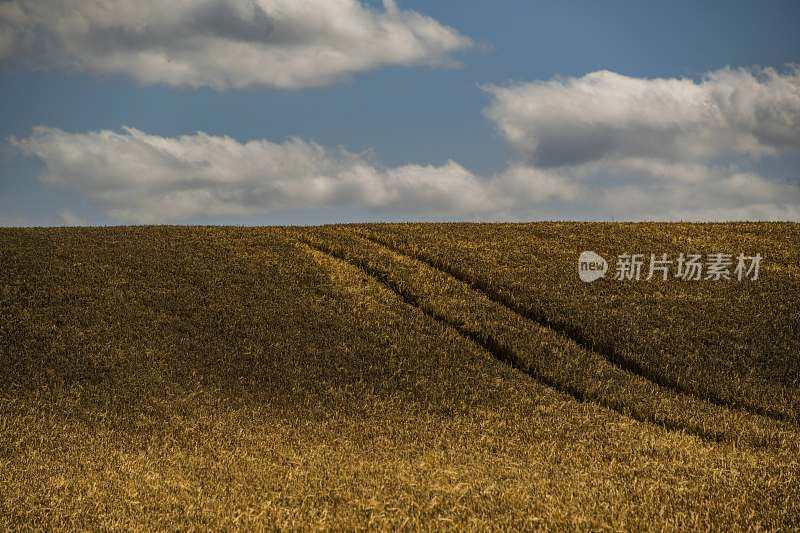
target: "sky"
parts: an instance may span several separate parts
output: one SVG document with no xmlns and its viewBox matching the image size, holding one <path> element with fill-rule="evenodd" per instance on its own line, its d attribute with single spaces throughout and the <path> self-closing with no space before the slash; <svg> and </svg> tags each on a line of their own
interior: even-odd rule
<svg viewBox="0 0 800 533">
<path fill-rule="evenodd" d="M 311 224 L 364 221 L 440 220 L 800 220 L 800 3 L 793 1 L 613 1 L 371 2 L 352 0 L 189 0 L 172 2 L 107 0 L 0 0 L 0 226 L 160 224 Z"/>
</svg>

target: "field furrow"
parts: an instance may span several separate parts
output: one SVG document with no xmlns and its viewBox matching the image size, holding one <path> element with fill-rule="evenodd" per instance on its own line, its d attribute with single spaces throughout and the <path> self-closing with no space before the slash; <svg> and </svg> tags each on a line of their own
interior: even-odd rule
<svg viewBox="0 0 800 533">
<path fill-rule="evenodd" d="M 552 320 L 540 312 L 522 305 L 509 296 L 495 290 L 489 285 L 461 271 L 448 262 L 438 260 L 418 250 L 407 250 L 384 233 L 378 233 L 364 229 L 357 229 L 358 233 L 368 240 L 390 249 L 395 253 L 415 259 L 464 283 L 494 302 L 527 319 L 568 338 L 584 349 L 594 352 L 602 356 L 610 363 L 625 371 L 632 373 L 661 387 L 671 389 L 677 393 L 696 396 L 701 400 L 722 407 L 734 409 L 784 422 L 794 421 L 792 417 L 783 412 L 758 405 L 741 402 L 733 402 L 706 391 L 701 398 L 695 391 L 676 380 L 647 368 L 634 359 L 627 357 L 610 345 L 597 342 L 589 337 L 578 327 L 573 324 Z"/>
<path fill-rule="evenodd" d="M 410 224 L 353 226 L 345 228 L 444 271 L 522 315 L 572 338 L 579 344 L 606 357 L 610 362 L 659 384 L 715 404 L 793 424 L 800 425 L 800 375 L 797 371 L 800 344 L 797 296 L 800 291 L 800 279 L 795 274 L 798 262 L 796 226 L 740 224 L 728 229 L 717 225 L 599 224 L 453 224 L 445 226 Z M 577 280 L 575 261 L 582 250 L 594 250 L 613 261 L 614 255 L 626 252 L 666 252 L 673 259 L 682 253 L 710 254 L 715 251 L 755 253 L 762 249 L 767 256 L 758 281 L 688 282 L 679 280 L 624 282 L 607 279 L 586 285 Z"/>
<path fill-rule="evenodd" d="M 655 424 L 669 430 L 686 432 L 709 441 L 728 442 L 759 446 L 796 446 L 797 436 L 792 425 L 769 419 L 750 413 L 713 404 L 664 386 L 621 366 L 547 325 L 530 319 L 447 272 L 354 233 L 333 229 L 323 229 L 302 234 L 301 239 L 310 246 L 353 264 L 397 293 L 409 304 L 421 309 L 430 317 L 457 330 L 460 334 L 478 344 L 497 358 L 523 371 L 535 379 L 580 401 L 590 401 L 642 422 Z"/>
</svg>

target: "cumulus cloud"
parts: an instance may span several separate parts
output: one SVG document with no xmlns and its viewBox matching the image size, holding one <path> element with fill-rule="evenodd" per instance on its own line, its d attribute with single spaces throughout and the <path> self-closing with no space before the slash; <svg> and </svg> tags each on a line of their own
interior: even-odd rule
<svg viewBox="0 0 800 533">
<path fill-rule="evenodd" d="M 708 165 L 641 158 L 624 158 L 578 165 L 570 170 L 578 176 L 584 192 L 582 212 L 592 218 L 610 218 L 630 220 L 797 220 L 800 215 L 800 187 L 796 180 L 768 178 L 752 171 L 744 170 L 733 164 Z"/>
<path fill-rule="evenodd" d="M 800 178 L 796 167 L 785 163 L 800 153 L 800 75 L 796 69 L 782 74 L 772 70 L 721 70 L 696 81 L 677 79 L 634 79 L 603 71 L 576 78 L 488 89 L 493 98 L 486 112 L 520 156 L 493 175 L 479 176 L 452 160 L 440 165 L 381 166 L 368 156 L 295 138 L 279 143 L 263 140 L 243 141 L 201 133 L 171 138 L 134 130 L 69 133 L 53 128 L 36 128 L 28 138 L 10 140 L 16 149 L 43 162 L 42 180 L 49 185 L 79 190 L 110 217 L 126 222 L 160 222 L 269 214 L 293 209 L 334 208 L 371 212 L 385 218 L 532 219 L 703 220 L 800 220 Z M 771 173 L 763 168 L 770 161 Z"/>
<path fill-rule="evenodd" d="M 452 54 L 471 46 L 471 40 L 455 30 L 417 12 L 399 9 L 393 0 L 384 0 L 383 9 L 369 7 L 356 0 L 184 0 L 169 2 L 150 0 L 11 0 L 0 3 L 0 58 L 20 58 L 40 66 L 75 68 L 99 73 L 128 75 L 141 82 L 195 87 L 208 86 L 219 89 L 264 86 L 292 89 L 330 84 L 343 76 L 389 65 L 454 65 Z"/>
<path fill-rule="evenodd" d="M 595 219 L 712 219 L 719 217 L 758 219 L 797 219 L 800 214 L 800 189 L 797 184 L 775 181 L 733 166 L 713 166 L 640 158 L 623 158 L 554 169 L 516 163 L 491 176 L 478 176 L 452 160 L 442 165 L 407 165 L 384 168 L 369 157 L 339 148 L 331 149 L 297 138 L 278 143 L 262 140 L 240 142 L 231 138 L 200 133 L 172 138 L 151 135 L 128 127 L 119 132 L 68 133 L 57 129 L 40 127 L 28 138 L 10 140 L 18 150 L 43 162 L 42 181 L 50 186 L 78 190 L 113 219 L 138 224 L 263 215 L 295 209 L 332 208 L 365 210 L 393 219 L 412 216 L 484 219 Z"/>
<path fill-rule="evenodd" d="M 76 134 L 40 126 L 26 139 L 11 139 L 11 143 L 25 154 L 40 159 L 45 167 L 41 178 L 46 184 L 79 190 L 114 218 L 130 222 L 154 222 L 182 220 L 200 216 L 248 216 L 295 208 L 334 207 L 360 207 L 384 213 L 455 215 L 481 214 L 533 204 L 556 198 L 569 198 L 575 195 L 574 186 L 535 170 L 513 169 L 489 179 L 478 177 L 452 160 L 441 166 L 413 165 L 384 168 L 370 161 L 368 157 L 341 149 L 330 149 L 297 138 L 281 143 L 257 140 L 242 143 L 229 137 L 212 136 L 202 133 L 174 138 L 162 137 L 127 128 L 120 132 L 104 131 Z"/>
<path fill-rule="evenodd" d="M 800 70 L 794 68 L 783 74 L 771 69 L 754 70 L 724 69 L 710 73 L 698 82 L 688 79 L 645 79 L 629 77 L 607 71 L 594 72 L 579 78 L 567 78 L 505 86 L 490 86 L 485 89 L 494 98 L 486 113 L 508 142 L 526 158 L 540 167 L 567 166 L 611 158 L 630 157 L 688 161 L 700 161 L 738 154 L 749 156 L 777 155 L 787 150 L 800 150 Z"/>
<path fill-rule="evenodd" d="M 677 219 L 712 220 L 716 218 L 797 219 L 800 212 L 800 178 L 797 172 L 781 179 L 769 178 L 754 170 L 765 157 L 775 159 L 800 150 L 800 71 L 795 66 L 782 73 L 772 69 L 725 69 L 711 72 L 698 81 L 687 79 L 646 79 L 629 77 L 603 70 L 578 77 L 484 88 L 493 98 L 485 112 L 525 164 L 549 175 L 571 175 L 578 192 L 566 211 L 582 217 L 640 219 Z"/>
</svg>

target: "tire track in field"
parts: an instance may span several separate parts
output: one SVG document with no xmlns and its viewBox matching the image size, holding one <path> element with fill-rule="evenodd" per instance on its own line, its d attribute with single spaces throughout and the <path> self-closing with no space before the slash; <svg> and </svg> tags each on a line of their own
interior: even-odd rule
<svg viewBox="0 0 800 533">
<path fill-rule="evenodd" d="M 581 403 L 591 403 L 616 412 L 621 415 L 642 423 L 649 423 L 669 431 L 687 433 L 708 442 L 717 443 L 728 442 L 740 440 L 738 435 L 733 437 L 725 430 L 717 431 L 704 427 L 657 416 L 651 413 L 638 411 L 625 403 L 593 394 L 589 394 L 577 387 L 549 377 L 528 364 L 511 348 L 485 331 L 473 331 L 421 301 L 414 293 L 395 281 L 383 271 L 370 265 L 366 262 L 355 259 L 320 239 L 311 239 L 304 236 L 298 239 L 308 247 L 335 259 L 346 263 L 378 282 L 402 299 L 406 304 L 413 307 L 441 325 L 452 329 L 468 341 L 477 345 L 490 354 L 494 359 L 509 365 L 543 385 L 568 396 Z M 747 444 L 757 447 L 768 445 L 758 439 Z"/>
<path fill-rule="evenodd" d="M 624 356 L 609 346 L 595 343 L 578 328 L 561 322 L 554 321 L 494 291 L 485 284 L 442 262 L 433 259 L 423 254 L 412 254 L 387 241 L 378 237 L 371 231 L 356 230 L 359 236 L 402 256 L 419 261 L 468 286 L 492 301 L 525 319 L 535 323 L 571 340 L 583 349 L 599 354 L 610 363 L 624 371 L 640 377 L 656 385 L 673 391 L 679 394 L 684 394 L 720 407 L 738 410 L 746 413 L 771 419 L 775 421 L 798 424 L 796 420 L 784 413 L 759 406 L 726 400 L 706 391 L 702 397 L 695 391 L 665 376 L 649 370 L 639 363 Z"/>
</svg>

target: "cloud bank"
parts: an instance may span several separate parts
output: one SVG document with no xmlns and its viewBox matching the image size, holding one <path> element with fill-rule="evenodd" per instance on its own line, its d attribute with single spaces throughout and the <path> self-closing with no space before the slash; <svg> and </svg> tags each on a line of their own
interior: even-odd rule
<svg viewBox="0 0 800 533">
<path fill-rule="evenodd" d="M 793 67 L 782 73 L 772 69 L 723 69 L 709 73 L 700 80 L 634 78 L 607 71 L 592 72 L 584 76 L 485 88 L 492 100 L 485 113 L 524 162 L 543 171 L 559 171 L 572 175 L 580 184 L 584 200 L 581 212 L 616 218 L 713 220 L 718 219 L 800 219 L 800 174 L 795 166 L 789 175 L 768 177 L 758 173 L 759 163 L 769 159 L 775 161 L 800 151 L 800 69 Z"/>
<path fill-rule="evenodd" d="M 384 0 L 383 10 L 367 7 L 357 0 L 182 0 L 167 2 L 152 0 L 11 0 L 0 3 L 0 57 L 26 60 L 38 66 L 74 68 L 98 73 L 128 75 L 141 82 L 194 87 L 209 86 L 218 89 L 264 86 L 288 89 L 327 85 L 346 75 L 391 65 L 427 65 L 440 66 L 453 64 L 452 54 L 472 45 L 470 39 L 433 19 L 412 11 L 398 9 L 393 0 Z"/>
<path fill-rule="evenodd" d="M 762 171 L 763 162 L 781 162 L 800 153 L 800 76 L 796 69 L 782 74 L 775 71 L 720 70 L 700 80 L 631 78 L 604 71 L 582 77 L 487 88 L 492 100 L 486 112 L 519 157 L 491 176 L 478 176 L 452 160 L 440 165 L 381 166 L 369 157 L 295 138 L 278 144 L 265 140 L 243 141 L 200 133 L 171 139 L 127 128 L 119 132 L 68 133 L 54 128 L 37 128 L 30 137 L 11 141 L 18 150 L 43 162 L 43 182 L 79 190 L 110 216 L 124 222 L 163 222 L 235 216 L 248 217 L 293 209 L 328 208 L 367 211 L 388 219 L 439 218 L 497 220 L 530 219 L 707 220 L 800 220 L 800 179 L 796 165 L 782 175 Z"/>
<path fill-rule="evenodd" d="M 771 69 L 756 70 L 726 69 L 712 72 L 699 82 L 688 79 L 646 79 L 629 77 L 607 71 L 594 72 L 581 77 L 520 84 L 506 87 L 490 86 L 485 89 L 494 98 L 486 113 L 509 143 L 531 162 L 543 167 L 567 166 L 606 159 L 628 157 L 702 161 L 730 155 L 762 156 L 800 149 L 800 70 L 795 68 L 783 75 Z"/>
<path fill-rule="evenodd" d="M 200 216 L 252 216 L 277 210 L 329 207 L 362 208 L 382 213 L 455 215 L 462 214 L 484 215 L 500 210 L 556 198 L 569 198 L 575 193 L 572 185 L 531 170 L 524 173 L 508 172 L 489 180 L 480 178 L 453 161 L 440 166 L 408 165 L 386 168 L 376 165 L 365 156 L 340 149 L 332 150 L 297 138 L 281 143 L 258 140 L 241 143 L 231 138 L 201 134 L 167 138 L 127 128 L 120 132 L 104 131 L 74 134 L 51 128 L 39 127 L 29 138 L 10 141 L 25 154 L 39 159 L 45 164 L 41 179 L 48 185 L 77 189 L 106 210 L 111 217 L 124 221 L 146 223 L 185 219 Z"/>
</svg>

